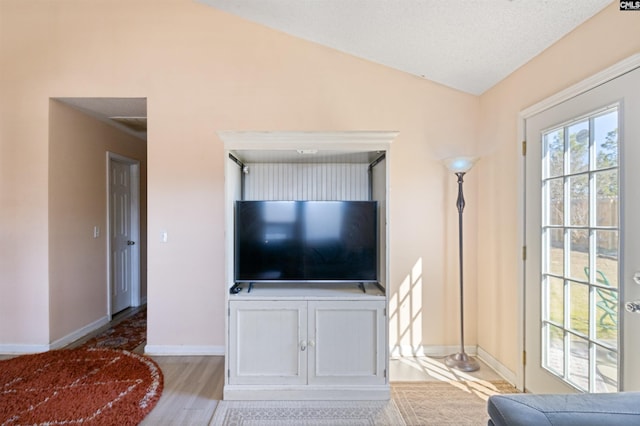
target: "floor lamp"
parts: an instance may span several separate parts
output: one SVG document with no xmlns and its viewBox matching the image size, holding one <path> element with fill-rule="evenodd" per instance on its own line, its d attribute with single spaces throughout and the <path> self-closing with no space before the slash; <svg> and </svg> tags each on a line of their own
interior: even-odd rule
<svg viewBox="0 0 640 426">
<path fill-rule="evenodd" d="M 445 365 L 461 371 L 470 372 L 478 370 L 480 367 L 477 361 L 466 354 L 464 348 L 464 310 L 463 287 L 463 212 L 465 205 L 463 194 L 463 178 L 465 173 L 469 171 L 477 159 L 472 157 L 456 157 L 445 160 L 446 167 L 457 176 L 458 190 L 456 205 L 458 212 L 459 252 L 459 275 L 460 319 L 460 352 L 450 355 L 445 358 Z"/>
</svg>

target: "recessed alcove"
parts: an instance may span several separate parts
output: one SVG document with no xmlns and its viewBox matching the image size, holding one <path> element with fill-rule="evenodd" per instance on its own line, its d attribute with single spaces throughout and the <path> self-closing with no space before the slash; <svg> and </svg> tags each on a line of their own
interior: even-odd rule
<svg viewBox="0 0 640 426">
<path fill-rule="evenodd" d="M 380 131 L 356 131 L 352 132 L 218 132 L 225 146 L 226 280 L 227 303 L 225 399 L 389 399 L 387 294 L 389 249 L 388 244 L 389 163 L 391 143 L 398 132 Z M 235 286 L 234 207 L 238 200 L 318 201 L 377 201 L 378 245 L 378 282 L 358 286 L 337 282 L 272 282 L 267 285 L 256 285 L 250 293 L 247 284 Z"/>
</svg>

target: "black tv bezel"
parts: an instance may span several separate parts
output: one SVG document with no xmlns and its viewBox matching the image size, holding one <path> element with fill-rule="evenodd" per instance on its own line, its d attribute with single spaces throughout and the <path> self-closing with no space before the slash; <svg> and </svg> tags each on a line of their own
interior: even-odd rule
<svg viewBox="0 0 640 426">
<path fill-rule="evenodd" d="M 371 283 L 379 285 L 380 281 L 380 249 L 379 226 L 380 221 L 379 214 L 379 204 L 377 200 L 235 200 L 234 205 L 234 263 L 233 267 L 234 281 L 234 289 L 240 284 L 249 284 L 251 287 L 254 283 L 265 284 L 354 284 L 352 283 L 360 284 Z M 237 202 L 278 202 L 280 201 L 285 202 L 341 202 L 339 203 L 362 202 L 375 204 L 375 278 L 373 279 L 237 279 L 237 214 Z"/>
</svg>

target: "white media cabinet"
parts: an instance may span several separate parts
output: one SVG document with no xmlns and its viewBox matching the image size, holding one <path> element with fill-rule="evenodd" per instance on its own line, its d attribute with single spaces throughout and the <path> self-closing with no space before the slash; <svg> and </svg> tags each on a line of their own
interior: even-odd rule
<svg viewBox="0 0 640 426">
<path fill-rule="evenodd" d="M 250 294 L 245 290 L 229 297 L 228 377 L 224 392 L 227 399 L 386 399 L 390 396 L 387 382 L 386 315 L 386 299 L 383 292 L 373 285 L 367 285 L 365 294 L 354 283 L 332 285 L 286 284 L 279 285 L 267 284 L 255 285 Z"/>
<path fill-rule="evenodd" d="M 255 283 L 249 293 L 249 283 L 238 284 L 243 288 L 237 293 L 227 291 L 226 302 L 227 315 L 224 400 L 385 400 L 390 398 L 388 371 L 388 258 L 388 157 L 390 145 L 397 132 L 218 132 L 229 155 L 225 165 L 226 265 L 227 289 L 234 287 L 234 206 L 236 200 L 251 199 L 294 200 L 359 200 L 372 199 L 378 201 L 379 284 L 364 283 L 364 289 L 356 283 Z"/>
</svg>

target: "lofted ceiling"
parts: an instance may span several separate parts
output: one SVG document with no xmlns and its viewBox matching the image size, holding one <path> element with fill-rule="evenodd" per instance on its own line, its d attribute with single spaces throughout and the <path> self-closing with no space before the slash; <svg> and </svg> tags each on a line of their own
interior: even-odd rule
<svg viewBox="0 0 640 426">
<path fill-rule="evenodd" d="M 483 93 L 608 5 L 613 0 L 195 0 L 220 10 L 306 40 L 310 41 L 377 63 L 381 64 L 475 95 Z"/>
<path fill-rule="evenodd" d="M 478 95 L 484 92 L 611 3 L 612 0 L 302 0 L 193 0 L 198 2 L 285 33 L 469 93 Z M 56 98 L 63 102 L 140 139 L 147 140 L 147 112 L 145 98 Z"/>
</svg>

